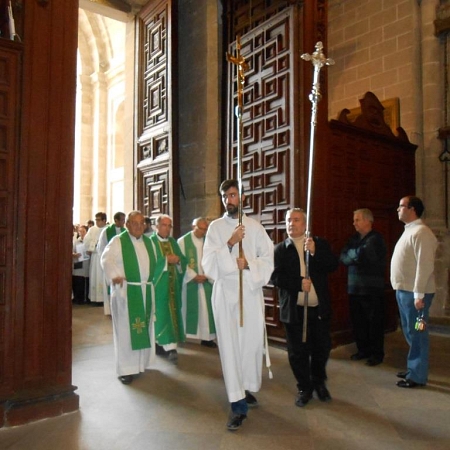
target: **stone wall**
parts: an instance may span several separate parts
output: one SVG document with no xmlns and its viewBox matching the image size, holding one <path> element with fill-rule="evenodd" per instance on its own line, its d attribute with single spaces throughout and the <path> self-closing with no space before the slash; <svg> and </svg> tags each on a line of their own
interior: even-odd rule
<svg viewBox="0 0 450 450">
<path fill-rule="evenodd" d="M 416 156 L 416 194 L 423 199 L 426 207 L 426 219 L 439 239 L 436 272 L 438 287 L 432 310 L 434 316 L 450 316 L 449 287 L 449 269 L 450 237 L 445 222 L 446 209 L 444 191 L 444 169 L 438 155 L 443 151 L 442 143 L 437 136 L 437 130 L 444 125 L 444 76 L 443 68 L 444 46 L 434 34 L 434 22 L 439 0 L 424 0 L 420 2 L 413 0 L 367 0 L 361 1 L 329 0 L 329 22 L 327 55 L 335 60 L 336 64 L 329 68 L 329 119 L 336 118 L 342 109 L 359 107 L 359 100 L 367 91 L 371 91 L 382 101 L 394 98 L 399 98 L 399 114 L 400 126 L 405 129 L 410 141 L 418 145 Z"/>
</svg>

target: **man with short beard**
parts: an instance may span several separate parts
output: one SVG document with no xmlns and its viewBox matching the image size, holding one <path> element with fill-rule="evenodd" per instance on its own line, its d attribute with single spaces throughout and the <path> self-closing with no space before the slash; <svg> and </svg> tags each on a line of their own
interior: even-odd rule
<svg viewBox="0 0 450 450">
<path fill-rule="evenodd" d="M 247 416 L 248 406 L 257 405 L 257 400 L 249 391 L 258 392 L 261 385 L 264 342 L 264 301 L 262 288 L 269 281 L 273 268 L 273 244 L 266 231 L 260 223 L 244 215 L 240 226 L 238 219 L 239 197 L 238 181 L 234 180 L 225 180 L 218 189 L 226 211 L 224 215 L 210 224 L 205 241 L 202 264 L 205 271 L 214 282 L 212 296 L 213 310 L 220 356 L 227 394 L 231 405 L 231 414 L 226 427 L 231 431 L 239 429 Z M 239 287 L 239 272 L 242 271 L 243 326 L 240 326 Z M 242 242 L 242 256 L 239 255 L 239 242 Z"/>
</svg>

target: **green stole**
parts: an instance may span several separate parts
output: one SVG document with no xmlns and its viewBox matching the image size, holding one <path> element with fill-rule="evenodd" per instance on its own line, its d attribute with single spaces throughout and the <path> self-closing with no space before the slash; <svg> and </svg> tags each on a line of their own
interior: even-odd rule
<svg viewBox="0 0 450 450">
<path fill-rule="evenodd" d="M 147 239 L 142 238 L 145 244 L 149 258 L 149 275 L 146 286 L 145 305 L 143 300 L 139 264 L 135 249 L 128 231 L 119 234 L 122 248 L 125 276 L 127 283 L 127 297 L 130 328 L 131 343 L 133 351 L 151 347 L 149 331 L 149 324 L 151 319 L 152 305 L 152 282 L 154 278 L 156 265 L 156 260 L 151 242 Z"/>
<path fill-rule="evenodd" d="M 116 236 L 116 227 L 114 223 L 110 225 L 109 225 L 106 230 L 106 235 L 108 243 L 110 242 L 112 238 Z M 125 231 L 125 228 L 121 227 L 121 232 Z"/>
<path fill-rule="evenodd" d="M 170 236 L 165 240 L 160 240 L 156 231 L 150 238 L 154 243 L 158 262 L 162 261 L 166 264 L 166 255 L 171 254 L 176 254 L 180 259 L 180 265 L 183 273 L 179 273 L 177 265 L 173 264 L 167 264 L 166 271 L 161 280 L 161 287 L 155 291 L 157 320 L 155 324 L 156 340 L 161 346 L 173 342 L 181 342 L 185 340 L 185 335 L 182 317 L 181 316 L 181 299 L 182 279 L 184 275 L 186 267 L 186 259 L 174 238 Z"/>
<path fill-rule="evenodd" d="M 187 298 L 186 307 L 186 334 L 197 334 L 198 327 L 199 307 L 199 301 L 198 290 L 199 284 L 192 280 L 187 283 L 187 289 L 186 294 Z M 198 274 L 198 260 L 197 249 L 192 238 L 192 233 L 188 233 L 184 238 L 185 254 L 190 268 Z M 215 325 L 211 305 L 211 301 L 212 285 L 207 281 L 202 284 L 205 294 L 208 312 L 209 326 L 210 334 L 215 333 Z"/>
<path fill-rule="evenodd" d="M 175 287 L 174 287 L 177 282 L 177 269 L 175 265 L 171 264 L 167 264 L 167 268 L 169 283 L 168 299 L 169 309 L 171 317 L 171 321 L 174 327 L 174 331 L 177 336 L 180 334 L 179 325 L 176 312 L 177 310 L 177 305 Z M 172 246 L 169 238 L 167 241 L 158 241 L 161 249 L 162 254 L 164 257 L 169 254 L 175 254 L 175 251 Z"/>
<path fill-rule="evenodd" d="M 106 232 L 107 241 L 108 243 L 110 242 L 112 238 L 116 236 L 116 227 L 114 223 L 108 226 L 107 225 Z M 107 293 L 109 297 L 111 293 L 111 287 L 108 283 L 107 286 Z M 125 232 L 125 228 L 121 227 L 121 234 L 124 230 Z"/>
</svg>

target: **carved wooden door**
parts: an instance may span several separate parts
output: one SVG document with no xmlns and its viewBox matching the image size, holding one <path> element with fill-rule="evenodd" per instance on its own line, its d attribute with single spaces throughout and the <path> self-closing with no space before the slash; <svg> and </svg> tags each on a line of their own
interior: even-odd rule
<svg viewBox="0 0 450 450">
<path fill-rule="evenodd" d="M 299 90 L 294 86 L 297 52 L 294 46 L 294 8 L 287 8 L 241 37 L 241 53 L 250 68 L 245 73 L 242 143 L 243 147 L 242 171 L 245 195 L 244 212 L 262 223 L 274 242 L 283 241 L 285 232 L 284 219 L 286 210 L 295 204 L 297 196 L 298 186 L 294 185 L 295 172 L 299 173 L 303 172 L 299 149 L 301 147 L 298 130 Z M 229 80 L 233 80 L 229 87 L 228 116 L 229 130 L 227 148 L 232 150 L 226 156 L 227 174 L 231 177 L 237 178 L 237 123 L 234 112 L 237 101 L 236 66 L 229 63 Z M 278 308 L 275 290 L 269 286 L 265 289 L 266 321 L 271 337 L 283 337 L 284 333 L 278 319 Z M 229 52 L 234 55 L 237 51 L 235 42 L 229 47 Z"/>
<path fill-rule="evenodd" d="M 172 75 L 171 67 L 176 67 L 176 52 L 172 50 L 172 33 L 175 32 L 176 3 L 171 0 L 150 1 L 139 15 L 138 47 L 139 51 L 138 58 L 137 129 L 135 158 L 136 164 L 136 205 L 144 214 L 154 218 L 163 213 L 173 216 L 178 213 L 178 177 L 173 175 L 177 173 L 177 134 L 174 130 L 176 80 Z M 179 220 L 175 217 L 174 224 L 178 224 Z"/>
</svg>

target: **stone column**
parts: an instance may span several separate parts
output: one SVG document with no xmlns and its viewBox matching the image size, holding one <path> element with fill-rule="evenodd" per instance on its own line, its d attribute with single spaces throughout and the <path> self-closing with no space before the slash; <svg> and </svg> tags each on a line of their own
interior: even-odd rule
<svg viewBox="0 0 450 450">
<path fill-rule="evenodd" d="M 417 194 L 423 199 L 426 209 L 425 214 L 426 222 L 434 230 L 439 242 L 435 266 L 436 294 L 429 314 L 434 317 L 442 317 L 449 313 L 449 261 L 450 245 L 449 234 L 445 224 L 445 211 L 444 176 L 442 164 L 439 160 L 439 156 L 442 151 L 442 141 L 438 139 L 437 130 L 443 126 L 444 94 L 443 47 L 434 33 L 434 21 L 436 17 L 436 9 L 439 5 L 439 0 L 425 0 L 421 2 L 411 1 L 416 19 L 416 55 L 421 54 L 416 60 L 417 81 L 421 84 L 417 87 L 417 94 L 422 94 L 417 103 L 417 114 L 422 130 L 422 137 L 416 157 L 417 177 Z"/>
<path fill-rule="evenodd" d="M 189 231 L 192 219 L 197 216 L 207 216 L 214 219 L 221 214 L 217 191 L 220 182 L 221 164 L 221 130 L 223 117 L 220 107 L 222 65 L 225 57 L 222 53 L 220 40 L 222 24 L 220 22 L 221 12 L 217 2 L 206 0 L 187 0 L 179 3 L 179 66 L 184 69 L 179 74 L 179 123 L 180 175 L 183 192 L 180 202 L 181 232 Z"/>
</svg>

